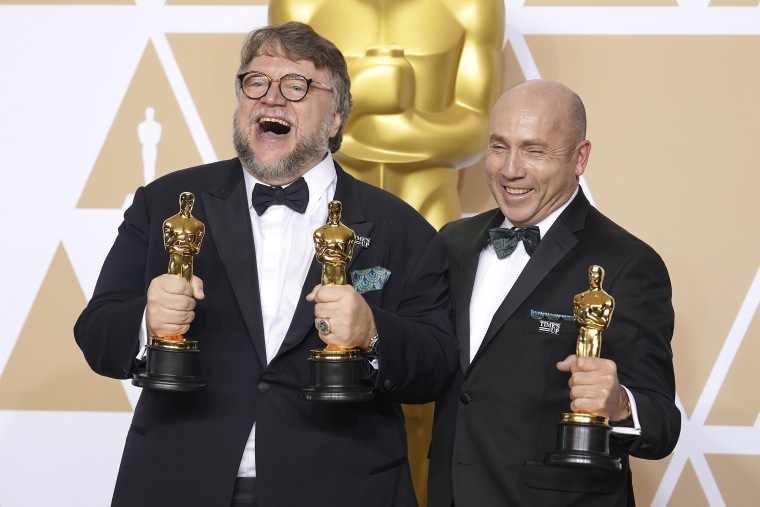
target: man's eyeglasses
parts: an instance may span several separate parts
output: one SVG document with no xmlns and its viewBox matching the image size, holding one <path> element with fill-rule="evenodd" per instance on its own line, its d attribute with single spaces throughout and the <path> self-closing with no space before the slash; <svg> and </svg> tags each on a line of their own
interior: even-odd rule
<svg viewBox="0 0 760 507">
<path fill-rule="evenodd" d="M 288 74 L 278 79 L 272 79 L 264 73 L 256 71 L 248 71 L 237 76 L 242 92 L 250 99 L 259 99 L 266 95 L 269 90 L 272 83 L 277 81 L 279 90 L 282 96 L 289 101 L 293 102 L 297 102 L 303 99 L 307 94 L 312 85 L 317 85 L 332 93 L 332 88 L 322 83 L 306 77 L 296 74 Z"/>
</svg>

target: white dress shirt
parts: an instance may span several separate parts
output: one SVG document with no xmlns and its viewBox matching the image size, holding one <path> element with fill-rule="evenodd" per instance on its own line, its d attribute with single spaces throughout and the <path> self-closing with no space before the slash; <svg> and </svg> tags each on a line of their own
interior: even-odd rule
<svg viewBox="0 0 760 507">
<path fill-rule="evenodd" d="M 260 217 L 249 204 L 249 210 L 256 252 L 256 259 L 266 348 L 267 364 L 274 358 L 281 346 L 294 315 L 308 271 L 315 254 L 313 239 L 314 231 L 326 223 L 328 215 L 328 202 L 333 199 L 337 182 L 337 176 L 331 154 L 329 152 L 324 160 L 303 175 L 309 189 L 309 202 L 305 212 L 301 214 L 283 205 L 271 206 Z M 239 477 L 256 477 L 255 448 L 255 437 L 256 425 L 255 422 L 245 448 L 238 473 Z M 262 183 L 244 170 L 247 195 L 251 196 L 255 183 Z"/>
</svg>

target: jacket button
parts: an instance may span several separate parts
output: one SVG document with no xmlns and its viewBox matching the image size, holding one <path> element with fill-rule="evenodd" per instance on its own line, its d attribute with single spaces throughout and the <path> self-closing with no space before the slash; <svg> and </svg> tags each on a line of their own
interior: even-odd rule
<svg viewBox="0 0 760 507">
<path fill-rule="evenodd" d="M 461 403 L 465 404 L 469 404 L 471 400 L 471 398 L 469 394 L 465 392 L 464 392 L 460 394 L 460 399 Z"/>
<path fill-rule="evenodd" d="M 258 387 L 257 385 L 258 389 L 261 393 L 267 393 L 270 389 L 270 384 L 267 382 L 261 381 L 263 382 L 259 382 Z"/>
</svg>

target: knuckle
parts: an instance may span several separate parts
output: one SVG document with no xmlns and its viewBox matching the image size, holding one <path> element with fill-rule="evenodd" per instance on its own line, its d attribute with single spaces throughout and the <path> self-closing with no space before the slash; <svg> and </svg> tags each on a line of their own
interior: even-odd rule
<svg viewBox="0 0 760 507">
<path fill-rule="evenodd" d="M 184 335 L 187 331 L 189 328 L 183 326 L 179 326 L 179 327 L 174 328 L 170 334 L 173 335 Z"/>
</svg>

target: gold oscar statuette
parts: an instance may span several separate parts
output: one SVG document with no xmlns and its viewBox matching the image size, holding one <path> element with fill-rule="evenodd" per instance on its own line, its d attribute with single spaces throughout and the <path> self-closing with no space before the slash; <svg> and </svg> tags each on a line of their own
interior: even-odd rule
<svg viewBox="0 0 760 507">
<path fill-rule="evenodd" d="M 620 458 L 609 454 L 609 438 L 611 427 L 607 417 L 585 412 L 562 413 L 558 424 L 557 451 L 546 453 L 543 461 L 544 465 L 555 465 L 575 467 L 592 466 L 613 471 L 621 469 Z M 573 313 L 579 332 L 576 344 L 576 356 L 581 357 L 600 357 L 603 331 L 609 327 L 615 304 L 614 298 L 603 290 L 604 269 L 597 265 L 590 265 L 588 273 L 589 289 L 576 295 L 573 300 Z"/>
<path fill-rule="evenodd" d="M 146 355 L 146 370 L 134 376 L 132 382 L 137 386 L 170 391 L 193 391 L 204 389 L 206 385 L 199 372 L 200 366 L 196 341 L 187 339 L 182 335 L 174 335 L 159 337 L 149 337 Z M 168 274 L 180 277 L 191 283 L 193 273 L 193 257 L 199 253 L 202 240 L 205 234 L 205 225 L 191 214 L 195 199 L 191 192 L 181 192 L 179 199 L 179 213 L 165 220 L 162 227 L 165 248 L 170 257 L 168 268 Z"/>
<path fill-rule="evenodd" d="M 589 267 L 589 289 L 576 295 L 573 300 L 574 318 L 579 327 L 579 333 L 576 345 L 576 357 L 601 357 L 602 332 L 609 326 L 615 305 L 614 298 L 604 291 L 602 287 L 604 275 L 604 269 L 596 264 Z M 560 419 L 564 422 L 588 423 L 608 425 L 608 418 L 584 412 L 564 413 Z"/>
<path fill-rule="evenodd" d="M 361 380 L 361 363 L 363 359 L 359 349 L 345 349 L 330 344 L 324 348 L 311 351 L 310 363 L 311 371 L 311 385 L 301 390 L 299 395 L 301 399 L 312 401 L 351 402 L 374 400 L 373 389 Z M 353 231 L 340 222 L 342 207 L 341 201 L 333 200 L 328 203 L 328 219 L 326 224 L 315 230 L 313 237 L 317 260 L 323 265 L 321 281 L 322 285 L 347 285 L 346 265 L 350 262 L 355 242 L 355 235 Z M 316 324 L 321 334 L 329 334 L 330 330 L 329 319 L 320 319 Z"/>
</svg>

